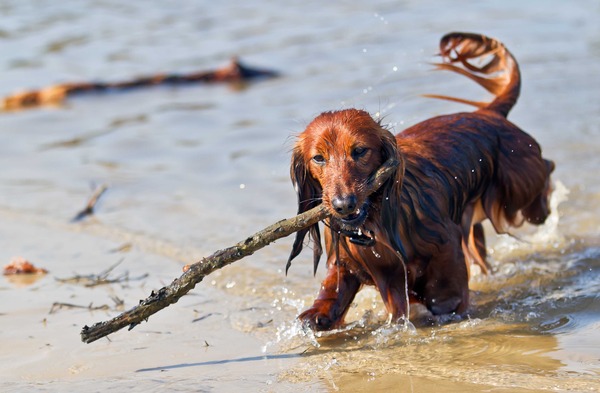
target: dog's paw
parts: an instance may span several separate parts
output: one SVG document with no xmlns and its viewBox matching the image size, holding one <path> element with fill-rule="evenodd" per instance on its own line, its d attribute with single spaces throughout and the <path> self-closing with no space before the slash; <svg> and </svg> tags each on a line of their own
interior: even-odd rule
<svg viewBox="0 0 600 393">
<path fill-rule="evenodd" d="M 328 314 L 323 312 L 317 308 L 313 307 L 305 311 L 298 316 L 298 318 L 302 323 L 305 326 L 309 328 L 314 331 L 324 331 L 333 329 L 336 325 L 338 321 L 333 320 Z"/>
<path fill-rule="evenodd" d="M 409 319 L 414 326 L 419 327 L 433 326 L 437 324 L 439 318 L 433 314 L 424 304 L 418 303 L 411 303 L 410 308 L 410 314 Z"/>
<path fill-rule="evenodd" d="M 450 314 L 456 312 L 460 308 L 462 301 L 461 297 L 457 296 L 453 296 L 442 300 L 435 298 L 428 299 L 427 304 L 427 308 L 435 315 L 439 315 Z"/>
</svg>

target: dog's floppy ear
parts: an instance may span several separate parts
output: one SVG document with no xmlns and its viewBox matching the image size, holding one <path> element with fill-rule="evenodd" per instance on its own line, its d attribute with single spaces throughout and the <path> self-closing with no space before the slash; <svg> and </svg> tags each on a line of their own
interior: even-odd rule
<svg viewBox="0 0 600 393">
<path fill-rule="evenodd" d="M 398 228 L 398 216 L 401 212 L 399 211 L 400 205 L 400 197 L 405 168 L 404 158 L 397 146 L 396 140 L 393 134 L 382 127 L 382 134 L 381 138 L 382 148 L 382 159 L 384 162 L 390 160 L 396 160 L 398 164 L 395 171 L 380 188 L 382 194 L 381 221 L 394 249 L 400 253 L 404 262 L 406 259 L 406 254 L 399 235 Z"/>
<path fill-rule="evenodd" d="M 402 161 L 400 155 L 395 136 L 389 131 L 382 126 L 379 126 L 382 128 L 381 133 L 381 147 L 382 161 L 384 162 L 390 159 L 394 159 L 398 160 L 399 164 L 398 169 L 402 169 L 402 174 L 404 171 L 403 159 Z M 393 180 L 393 176 L 389 176 L 389 180 Z"/>
<path fill-rule="evenodd" d="M 317 180 L 313 178 L 309 172 L 305 161 L 301 151 L 296 147 L 293 153 L 291 162 L 290 175 L 298 196 L 298 215 L 315 207 L 321 203 L 322 197 L 322 189 Z M 316 272 L 322 253 L 321 237 L 318 222 L 308 228 L 298 231 L 286 266 L 286 275 L 291 265 L 291 261 L 302 252 L 304 238 L 308 234 L 313 243 L 313 254 L 314 272 Z"/>
</svg>

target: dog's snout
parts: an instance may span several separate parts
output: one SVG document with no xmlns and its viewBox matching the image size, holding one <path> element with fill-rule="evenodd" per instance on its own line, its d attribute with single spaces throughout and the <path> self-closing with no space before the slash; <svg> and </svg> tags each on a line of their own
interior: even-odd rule
<svg viewBox="0 0 600 393">
<path fill-rule="evenodd" d="M 332 199 L 331 203 L 333 208 L 334 208 L 335 212 L 341 215 L 348 215 L 356 211 L 357 207 L 357 198 L 353 193 L 348 195 L 338 196 Z"/>
</svg>

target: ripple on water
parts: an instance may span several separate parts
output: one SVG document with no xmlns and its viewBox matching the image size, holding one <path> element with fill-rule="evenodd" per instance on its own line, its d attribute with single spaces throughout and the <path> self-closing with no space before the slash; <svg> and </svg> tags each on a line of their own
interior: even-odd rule
<svg viewBox="0 0 600 393">
<path fill-rule="evenodd" d="M 265 347 L 266 351 L 277 350 L 299 352 L 304 360 L 299 366 L 283 373 L 280 377 L 291 382 L 322 380 L 336 387 L 344 386 L 344 378 L 359 378 L 374 388 L 388 386 L 394 380 L 404 383 L 407 378 L 433 378 L 465 384 L 465 391 L 478 391 L 483 387 L 512 387 L 516 390 L 561 390 L 594 391 L 599 387 L 600 363 L 597 350 L 592 349 L 600 340 L 596 319 L 600 312 L 600 247 L 583 247 L 581 242 L 567 242 L 565 248 L 540 250 L 526 258 L 512 257 L 505 261 L 510 267 L 478 280 L 474 293 L 471 318 L 442 326 L 420 328 L 386 325 L 379 305 L 371 308 L 379 299 L 374 290 L 356 298 L 357 306 L 349 312 L 356 319 L 343 329 L 327 334 L 308 334 L 299 323 L 281 326 L 276 343 Z"/>
</svg>

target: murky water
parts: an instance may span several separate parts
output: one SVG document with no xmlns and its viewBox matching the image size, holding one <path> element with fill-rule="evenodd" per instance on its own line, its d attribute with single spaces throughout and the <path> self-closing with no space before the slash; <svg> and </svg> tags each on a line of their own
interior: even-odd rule
<svg viewBox="0 0 600 393">
<path fill-rule="evenodd" d="M 316 2 L 252 2 L 246 5 L 199 1 L 157 2 L 0 0 L 0 95 L 61 82 L 97 79 L 115 80 L 162 71 L 181 72 L 219 67 L 236 54 L 249 64 L 279 69 L 284 77 L 236 89 L 223 85 L 159 88 L 70 98 L 63 107 L 0 114 L 0 263 L 20 254 L 51 272 L 35 283 L 0 279 L 0 379 L 4 390 L 72 391 L 111 389 L 193 391 L 358 391 L 362 389 L 412 391 L 596 391 L 600 389 L 600 190 L 598 179 L 600 140 L 600 5 L 596 0 L 459 2 L 453 5 L 440 1 Z M 248 258 L 209 277 L 191 294 L 137 328 L 86 346 L 78 341 L 80 327 L 118 314 L 117 297 L 127 308 L 179 275 L 181 266 L 233 243 L 281 218 L 294 215 L 296 198 L 288 178 L 289 151 L 294 137 L 318 112 L 354 106 L 378 113 L 397 131 L 430 116 L 465 109 L 461 105 L 422 98 L 418 94 L 437 93 L 484 99 L 486 94 L 462 78 L 429 70 L 440 36 L 451 30 L 477 31 L 502 39 L 520 62 L 524 83 L 520 100 L 509 118 L 539 139 L 547 157 L 556 160 L 556 212 L 544 228 L 519 232 L 520 241 L 502 237 L 489 239 L 495 274 L 474 277 L 471 319 L 441 327 L 410 329 L 386 326 L 381 302 L 373 289 L 361 292 L 348 317 L 351 326 L 330 336 L 314 337 L 301 330 L 294 318 L 315 296 L 322 272 L 313 279 L 310 254 L 296 260 L 287 278 L 283 270 L 292 239 L 284 239 Z M 99 273 L 122 259 L 114 274 L 130 273 L 129 282 L 92 288 L 55 280 L 79 274 Z M 68 223 L 91 194 L 90 184 L 109 184 L 94 217 L 80 223 Z M 110 307 L 108 311 L 63 307 L 50 313 L 53 302 Z"/>
</svg>

